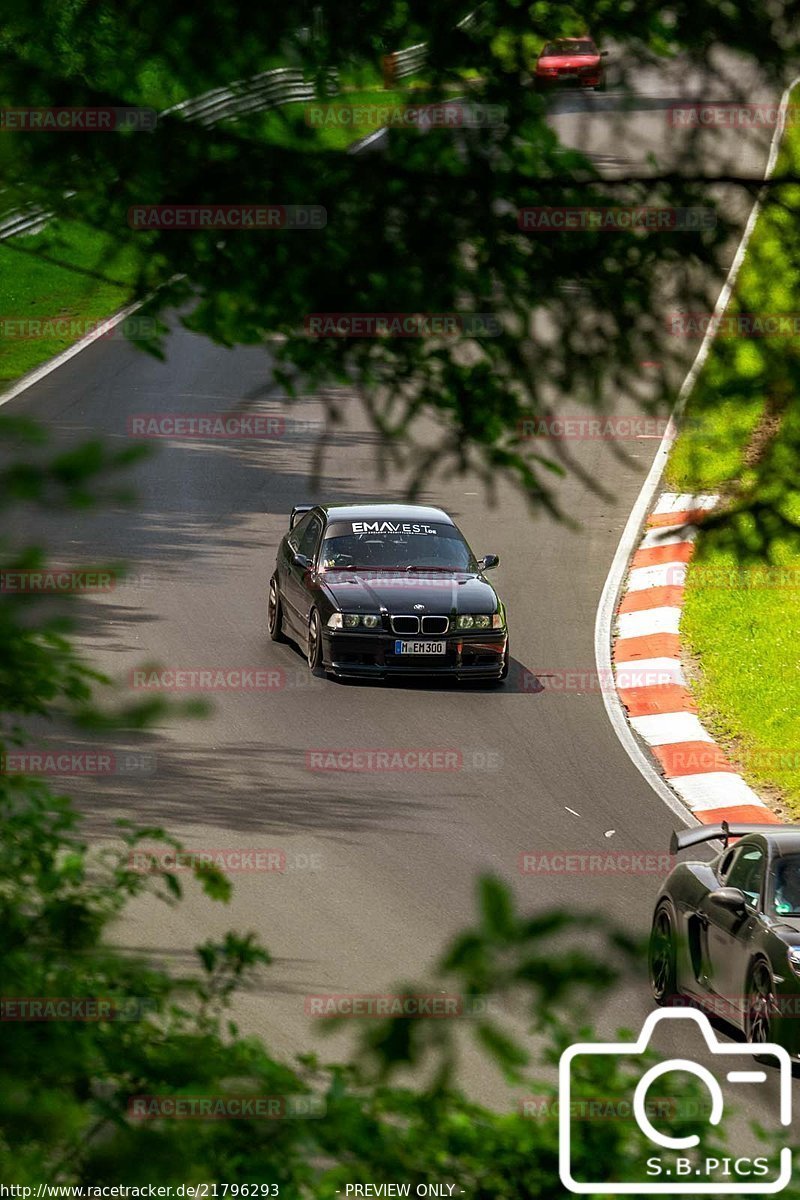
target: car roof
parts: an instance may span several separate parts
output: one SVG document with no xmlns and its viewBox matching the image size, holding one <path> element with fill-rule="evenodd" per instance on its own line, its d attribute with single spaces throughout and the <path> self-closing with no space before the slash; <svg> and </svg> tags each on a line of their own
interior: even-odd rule
<svg viewBox="0 0 800 1200">
<path fill-rule="evenodd" d="M 758 837 L 765 839 L 773 853 L 779 855 L 800 853 L 800 826 L 796 829 L 780 829 L 770 830 L 770 826 L 766 824 L 763 831 L 752 832 L 737 840 L 736 844 Z"/>
<path fill-rule="evenodd" d="M 442 509 L 429 506 L 402 504 L 370 503 L 350 505 L 321 505 L 317 506 L 325 512 L 329 521 L 350 520 L 368 517 L 374 519 L 431 522 L 454 524 L 451 517 Z"/>
</svg>

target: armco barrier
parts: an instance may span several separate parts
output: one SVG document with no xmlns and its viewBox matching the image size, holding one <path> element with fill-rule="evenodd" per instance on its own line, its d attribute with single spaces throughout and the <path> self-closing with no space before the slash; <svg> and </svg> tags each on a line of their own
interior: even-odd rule
<svg viewBox="0 0 800 1200">
<path fill-rule="evenodd" d="M 197 97 L 180 102 L 164 110 L 159 116 L 177 115 L 207 127 L 236 117 L 269 110 L 290 103 L 318 99 L 314 83 L 305 79 L 302 70 L 295 68 L 275 68 L 242 81 L 237 81 L 226 87 L 214 89 Z M 0 240 L 22 234 L 38 233 L 53 216 L 52 212 L 39 208 L 30 208 L 25 210 L 5 213 L 0 219 Z M 424 42 L 392 54 L 394 79 L 402 79 L 414 74 L 423 66 L 427 56 L 427 47 Z M 330 95 L 338 91 L 338 72 L 331 68 L 326 79 Z M 458 23 L 457 28 L 466 28 L 475 21 L 475 15 L 470 13 Z"/>
</svg>

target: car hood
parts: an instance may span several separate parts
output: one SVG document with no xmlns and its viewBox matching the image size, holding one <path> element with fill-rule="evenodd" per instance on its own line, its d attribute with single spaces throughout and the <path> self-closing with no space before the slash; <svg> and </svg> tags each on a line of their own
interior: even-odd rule
<svg viewBox="0 0 800 1200">
<path fill-rule="evenodd" d="M 577 68 L 597 65 L 600 61 L 600 55 L 592 55 L 552 56 L 538 59 L 538 65 L 551 69 L 558 68 Z"/>
<path fill-rule="evenodd" d="M 382 606 L 393 614 L 411 614 L 415 604 L 424 604 L 424 612 L 430 614 L 471 613 L 494 613 L 498 607 L 498 599 L 494 588 L 480 574 L 456 573 L 452 575 L 435 572 L 393 573 L 335 571 L 325 573 L 320 581 L 338 608 L 344 611 L 365 612 L 377 612 Z"/>
</svg>

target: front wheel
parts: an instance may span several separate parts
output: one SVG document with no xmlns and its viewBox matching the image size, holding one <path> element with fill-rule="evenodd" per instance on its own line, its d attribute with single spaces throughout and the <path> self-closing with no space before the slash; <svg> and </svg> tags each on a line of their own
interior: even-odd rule
<svg viewBox="0 0 800 1200">
<path fill-rule="evenodd" d="M 652 992 L 656 1003 L 662 1006 L 669 1005 L 677 996 L 677 961 L 675 939 L 672 921 L 668 906 L 663 902 L 657 909 L 653 919 L 649 947 L 649 973 Z"/>
<path fill-rule="evenodd" d="M 309 668 L 313 676 L 320 676 L 324 673 L 323 666 L 322 636 L 319 615 L 315 608 L 311 613 L 309 620 L 307 651 L 307 660 Z"/>
<path fill-rule="evenodd" d="M 280 643 L 286 640 L 282 630 L 282 606 L 277 584 L 277 580 L 273 577 L 270 582 L 268 600 L 268 628 L 271 640 Z"/>
</svg>

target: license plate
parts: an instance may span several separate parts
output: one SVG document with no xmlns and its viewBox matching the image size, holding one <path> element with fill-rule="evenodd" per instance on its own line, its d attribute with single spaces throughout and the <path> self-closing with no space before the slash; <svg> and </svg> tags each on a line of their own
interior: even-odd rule
<svg viewBox="0 0 800 1200">
<path fill-rule="evenodd" d="M 446 643 L 443 641 L 407 641 L 397 640 L 395 643 L 395 654 L 400 655 L 444 655 L 446 652 Z"/>
</svg>

